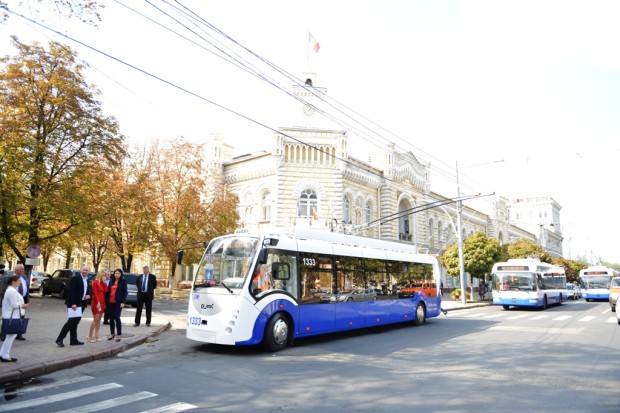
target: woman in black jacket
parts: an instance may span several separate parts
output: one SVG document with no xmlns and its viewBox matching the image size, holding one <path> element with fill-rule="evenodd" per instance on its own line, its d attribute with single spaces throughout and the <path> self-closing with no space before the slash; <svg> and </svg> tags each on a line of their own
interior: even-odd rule
<svg viewBox="0 0 620 413">
<path fill-rule="evenodd" d="M 124 307 L 127 297 L 127 285 L 121 269 L 116 269 L 112 275 L 106 296 L 106 302 L 109 306 L 110 322 L 110 335 L 108 336 L 108 340 L 115 339 L 117 342 L 121 340 L 122 331 L 121 318 L 121 312 Z M 115 332 L 115 326 L 116 328 L 116 335 Z"/>
</svg>

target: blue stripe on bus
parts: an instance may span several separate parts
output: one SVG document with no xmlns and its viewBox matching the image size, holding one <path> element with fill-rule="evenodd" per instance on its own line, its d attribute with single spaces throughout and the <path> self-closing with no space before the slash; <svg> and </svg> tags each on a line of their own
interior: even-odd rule
<svg viewBox="0 0 620 413">
<path fill-rule="evenodd" d="M 439 316 L 441 308 L 441 297 L 426 297 L 422 294 L 416 294 L 413 298 L 393 300 L 382 300 L 359 302 L 312 304 L 298 306 L 286 300 L 276 300 L 266 305 L 254 325 L 252 336 L 249 340 L 239 342 L 235 345 L 255 345 L 262 342 L 266 325 L 269 320 L 275 313 L 280 312 L 286 313 L 293 320 L 294 338 L 307 337 L 319 334 L 338 332 L 415 320 L 415 311 L 419 302 L 423 301 L 427 310 L 427 318 Z"/>
</svg>

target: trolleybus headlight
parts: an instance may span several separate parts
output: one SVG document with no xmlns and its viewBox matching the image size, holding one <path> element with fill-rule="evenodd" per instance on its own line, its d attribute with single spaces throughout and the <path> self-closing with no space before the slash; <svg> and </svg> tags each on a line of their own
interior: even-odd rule
<svg viewBox="0 0 620 413">
<path fill-rule="evenodd" d="M 226 334 L 227 333 L 228 334 L 232 334 L 232 328 L 228 327 L 225 329 Z"/>
<path fill-rule="evenodd" d="M 233 320 L 232 319 L 229 323 L 229 325 L 234 326 L 235 325 L 235 321 Z"/>
</svg>

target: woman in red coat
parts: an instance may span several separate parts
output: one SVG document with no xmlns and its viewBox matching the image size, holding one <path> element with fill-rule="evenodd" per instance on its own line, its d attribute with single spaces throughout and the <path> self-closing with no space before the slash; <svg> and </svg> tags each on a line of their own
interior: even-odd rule
<svg viewBox="0 0 620 413">
<path fill-rule="evenodd" d="M 89 329 L 89 334 L 87 338 L 90 343 L 94 343 L 96 341 L 100 341 L 99 333 L 101 322 L 101 318 L 106 309 L 105 298 L 105 294 L 108 290 L 108 286 L 106 282 L 106 271 L 99 271 L 95 279 L 92 283 L 91 310 L 94 317 Z"/>
</svg>

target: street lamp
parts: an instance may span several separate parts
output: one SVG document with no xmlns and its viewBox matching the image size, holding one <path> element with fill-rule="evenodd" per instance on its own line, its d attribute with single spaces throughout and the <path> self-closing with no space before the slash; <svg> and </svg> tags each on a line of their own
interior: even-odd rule
<svg viewBox="0 0 620 413">
<path fill-rule="evenodd" d="M 464 306 L 466 303 L 466 292 L 465 288 L 467 283 L 465 279 L 463 238 L 462 223 L 462 205 L 460 189 L 458 161 L 456 161 L 456 167 L 457 199 L 457 206 L 456 210 L 457 214 L 457 227 L 458 232 L 457 236 L 459 257 L 461 285 L 461 301 Z M 504 159 L 467 166 L 466 168 L 475 167 L 495 163 L 500 163 L 504 161 Z M 473 288 L 472 290 L 472 298 L 473 296 Z"/>
<path fill-rule="evenodd" d="M 466 284 L 465 280 L 464 259 L 463 235 L 462 230 L 462 224 L 461 213 L 462 205 L 460 190 L 458 167 L 458 161 L 456 161 L 456 171 L 457 193 L 457 203 L 456 207 L 457 219 L 457 233 L 458 249 L 459 257 L 460 273 L 461 295 L 461 301 L 464 306 L 466 303 L 466 289 L 465 291 Z"/>
</svg>

